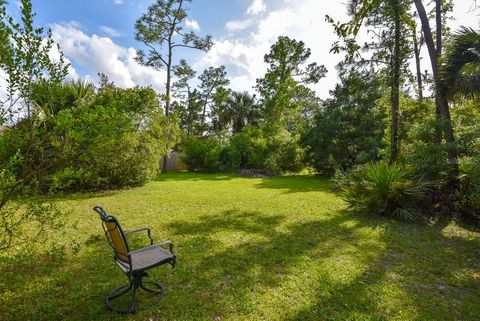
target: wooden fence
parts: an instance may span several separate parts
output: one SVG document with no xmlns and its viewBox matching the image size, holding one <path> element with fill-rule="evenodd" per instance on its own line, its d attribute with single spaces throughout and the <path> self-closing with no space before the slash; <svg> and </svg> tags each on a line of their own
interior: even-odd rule
<svg viewBox="0 0 480 321">
<path fill-rule="evenodd" d="M 186 170 L 188 169 L 186 165 L 181 159 L 181 153 L 171 153 L 167 161 L 167 172 L 170 171 L 179 171 Z M 162 156 L 160 163 L 160 168 L 163 168 L 163 158 Z"/>
</svg>

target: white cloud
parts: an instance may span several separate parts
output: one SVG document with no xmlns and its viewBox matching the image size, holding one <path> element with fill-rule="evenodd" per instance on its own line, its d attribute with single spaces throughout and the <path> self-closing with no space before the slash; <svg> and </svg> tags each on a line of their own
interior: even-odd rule
<svg viewBox="0 0 480 321">
<path fill-rule="evenodd" d="M 0 68 L 0 102 L 4 102 L 8 99 L 7 87 L 8 83 L 7 80 L 8 76 L 5 70 Z M 77 72 L 71 64 L 71 61 L 66 57 L 64 57 L 64 62 L 70 65 L 67 70 L 67 79 L 72 79 L 74 80 L 80 78 Z M 48 54 L 51 61 L 58 62 L 60 58 L 60 52 L 55 44 L 50 50 Z M 17 104 L 14 108 L 18 112 L 22 106 L 21 104 Z M 1 109 L 3 106 L 0 105 L 0 115 L 4 110 Z M 47 39 L 43 39 L 43 44 L 45 45 Z M 18 116 L 22 114 L 18 114 Z"/>
<path fill-rule="evenodd" d="M 342 57 L 329 52 L 332 44 L 337 39 L 332 28 L 324 19 L 327 13 L 336 21 L 347 21 L 346 9 L 343 1 L 295 0 L 297 1 L 285 0 L 276 2 L 276 9 L 267 8 L 264 2 L 256 0 L 251 3 L 243 20 L 233 20 L 226 23 L 225 27 L 227 31 L 224 35 L 215 39 L 213 48 L 208 53 L 195 55 L 198 59 L 192 62 L 194 68 L 200 71 L 205 67 L 225 65 L 231 82 L 231 87 L 236 90 L 246 90 L 251 92 L 256 79 L 263 76 L 268 67 L 262 59 L 279 36 L 284 35 L 304 41 L 307 47 L 311 48 L 311 60 L 326 66 L 329 72 L 318 84 L 312 87 L 321 98 L 326 98 L 338 80 L 335 67 Z M 156 90 L 164 91 L 165 73 L 142 66 L 135 62 L 135 49 L 122 47 L 114 43 L 111 38 L 115 36 L 102 29 L 108 37 L 87 34 L 77 23 L 55 24 L 52 29 L 66 56 L 85 74 L 95 75 L 99 72 L 105 72 L 118 86 L 127 87 L 138 85 L 152 85 Z M 454 17 L 458 20 L 450 26 L 462 24 L 473 27 L 478 26 L 478 18 L 475 13 L 469 12 L 467 1 L 455 0 Z M 194 20 L 186 20 L 186 26 L 194 30 L 199 24 Z M 428 59 L 423 59 L 423 65 L 429 69 Z M 72 67 L 69 76 L 74 77 L 77 73 Z M 426 56 L 426 50 L 423 46 L 422 53 Z M 96 75 L 89 78 L 96 79 Z"/>
<path fill-rule="evenodd" d="M 193 19 L 186 19 L 185 23 L 187 27 L 193 30 L 198 31 L 200 30 L 200 27 L 197 21 Z"/>
<path fill-rule="evenodd" d="M 329 90 L 333 88 L 337 80 L 337 75 L 335 69 L 336 64 L 341 60 L 341 56 L 330 53 L 331 44 L 336 40 L 332 27 L 324 20 L 325 14 L 330 14 L 336 20 L 347 20 L 345 6 L 340 2 L 326 2 L 315 0 L 301 0 L 283 4 L 283 8 L 270 11 L 260 18 L 253 19 L 249 17 L 229 25 L 230 31 L 234 30 L 250 28 L 248 32 L 229 34 L 222 38 L 215 39 L 213 48 L 201 58 L 196 67 L 204 68 L 210 65 L 226 65 L 231 82 L 231 86 L 236 90 L 246 90 L 251 92 L 256 80 L 264 75 L 268 67 L 264 62 L 264 55 L 269 52 L 271 46 L 281 34 L 295 39 L 304 41 L 307 47 L 311 48 L 312 55 L 310 60 L 326 66 L 330 73 L 317 84 L 312 87 L 322 99 L 327 97 Z"/>
<path fill-rule="evenodd" d="M 344 1 L 295 0 L 284 0 L 276 2 L 276 9 L 265 9 L 263 1 L 253 1 L 247 11 L 248 17 L 242 20 L 233 20 L 226 23 L 225 27 L 230 33 L 216 39 L 212 50 L 203 56 L 202 60 L 197 63 L 197 68 L 204 68 L 210 65 L 226 65 L 231 84 L 235 89 L 252 91 L 256 78 L 262 77 L 267 69 L 266 65 L 263 61 L 264 56 L 279 36 L 285 35 L 295 39 L 304 41 L 307 47 L 311 48 L 311 61 L 325 65 L 329 71 L 325 78 L 321 79 L 319 83 L 312 87 L 320 98 L 325 98 L 329 96 L 329 90 L 333 89 L 338 80 L 336 66 L 342 59 L 342 55 L 330 53 L 330 48 L 334 41 L 338 40 L 331 25 L 325 22 L 324 18 L 327 13 L 336 21 L 348 21 Z M 461 25 L 469 26 L 475 28 L 479 26 L 478 15 L 472 11 L 471 1 L 454 0 L 453 16 L 456 20 L 448 22 L 454 31 Z M 430 69 L 426 48 L 422 47 L 422 54 L 422 70 Z M 252 16 L 260 12 L 265 12 L 261 15 Z M 361 38 L 369 36 L 361 34 Z"/>
<path fill-rule="evenodd" d="M 121 5 L 125 2 L 122 0 L 113 0 L 113 3 L 117 5 Z"/>
<path fill-rule="evenodd" d="M 248 28 L 254 24 L 254 20 L 252 19 L 249 19 L 245 20 L 236 20 L 228 21 L 225 26 L 225 28 L 229 31 L 238 31 L 243 30 Z"/>
<path fill-rule="evenodd" d="M 118 31 L 115 29 L 111 27 L 105 26 L 100 26 L 99 28 L 102 32 L 111 37 L 120 37 L 122 34 Z"/>
<path fill-rule="evenodd" d="M 247 12 L 245 12 L 249 15 L 255 15 L 260 13 L 266 11 L 266 5 L 264 1 L 262 0 L 253 0 L 253 1 L 249 7 L 247 8 Z"/>
<path fill-rule="evenodd" d="M 239 76 L 235 76 L 230 78 L 230 87 L 232 90 L 239 91 L 245 91 L 249 92 L 253 94 L 254 92 L 255 79 L 253 79 L 248 75 L 241 75 Z"/>
<path fill-rule="evenodd" d="M 157 71 L 151 68 L 140 65 L 135 61 L 136 51 L 134 48 L 128 48 L 122 47 L 116 44 L 108 37 L 102 37 L 95 34 L 89 35 L 69 24 L 55 24 L 51 26 L 54 40 L 60 44 L 62 50 L 66 57 L 86 71 L 86 73 L 95 75 L 99 72 L 105 73 L 117 85 L 121 87 L 132 87 L 137 85 L 144 86 L 151 86 L 158 91 L 163 92 L 165 75 L 164 71 Z"/>
<path fill-rule="evenodd" d="M 2 69 L 0 67 L 0 102 L 3 102 L 7 97 L 7 76 L 6 72 Z M 3 111 L 0 107 L 0 115 Z M 1 108 L 1 104 L 0 106 Z"/>
<path fill-rule="evenodd" d="M 64 55 L 64 59 L 65 63 L 69 64 L 69 66 L 67 72 L 67 78 L 75 80 L 79 78 L 79 76 L 77 72 L 73 66 L 72 65 L 70 60 Z M 60 60 L 60 51 L 59 51 L 57 46 L 55 45 L 50 49 L 49 54 L 49 56 L 52 61 L 57 62 Z"/>
</svg>

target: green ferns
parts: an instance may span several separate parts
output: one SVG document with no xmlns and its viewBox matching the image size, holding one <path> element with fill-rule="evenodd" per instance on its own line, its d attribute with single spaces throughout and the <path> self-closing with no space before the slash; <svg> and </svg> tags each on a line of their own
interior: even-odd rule
<svg viewBox="0 0 480 321">
<path fill-rule="evenodd" d="M 344 198 L 353 212 L 365 214 L 374 214 L 397 219 L 411 221 L 420 217 L 422 213 L 422 205 L 431 186 L 430 183 L 422 179 L 413 179 L 408 171 L 403 167 L 397 163 L 389 164 L 385 162 L 379 162 L 358 167 L 346 174 L 342 174 L 338 173 L 335 178 L 337 184 L 343 193 Z"/>
<path fill-rule="evenodd" d="M 461 173 L 459 179 L 460 185 L 456 192 L 457 204 L 457 209 L 464 220 L 480 225 L 480 190 L 478 187 L 480 183 L 480 164 L 473 159 L 471 160 L 466 160 L 460 164 L 460 169 Z"/>
</svg>

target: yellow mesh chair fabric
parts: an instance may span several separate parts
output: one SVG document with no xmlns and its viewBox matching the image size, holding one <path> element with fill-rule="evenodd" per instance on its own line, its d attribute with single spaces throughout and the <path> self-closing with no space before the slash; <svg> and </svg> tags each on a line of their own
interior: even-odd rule
<svg viewBox="0 0 480 321">
<path fill-rule="evenodd" d="M 121 234 L 117 224 L 114 222 L 105 222 L 109 236 L 110 239 L 115 252 L 116 252 L 117 257 L 121 260 L 128 263 L 127 249 L 123 238 Z"/>
</svg>

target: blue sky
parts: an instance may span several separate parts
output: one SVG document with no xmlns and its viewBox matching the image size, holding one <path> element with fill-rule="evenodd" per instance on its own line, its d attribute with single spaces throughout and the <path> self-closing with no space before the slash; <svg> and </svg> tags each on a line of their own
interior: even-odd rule
<svg viewBox="0 0 480 321">
<path fill-rule="evenodd" d="M 153 3 L 153 0 L 59 0 L 32 0 L 34 9 L 37 14 L 37 23 L 40 25 L 50 25 L 54 23 L 68 22 L 75 21 L 81 24 L 84 30 L 89 33 L 96 33 L 102 35 L 111 36 L 102 31 L 101 26 L 106 26 L 114 29 L 119 32 L 122 36 L 115 37 L 117 42 L 124 46 L 138 46 L 133 36 L 134 34 L 134 23 L 146 10 L 149 5 Z M 222 33 L 226 22 L 233 19 L 238 18 L 249 4 L 250 0 L 236 0 L 232 1 L 218 0 L 198 0 L 193 2 L 188 6 L 192 7 L 188 14 L 191 18 L 202 22 L 202 30 L 206 33 L 218 35 Z M 209 6 L 204 6 L 206 2 Z"/>
<path fill-rule="evenodd" d="M 340 56 L 329 53 L 330 47 L 335 38 L 332 27 L 323 20 L 326 13 L 338 20 L 346 20 L 344 1 L 304 0 L 194 0 L 190 5 L 188 28 L 195 29 L 200 35 L 211 34 L 214 38 L 215 44 L 208 54 L 187 50 L 177 51 L 177 57 L 186 58 L 194 68 L 200 72 L 210 66 L 225 65 L 234 90 L 252 90 L 256 78 L 261 77 L 267 68 L 262 59 L 279 35 L 286 35 L 304 41 L 312 50 L 312 60 L 325 65 L 329 71 L 326 78 L 313 88 L 321 98 L 327 97 L 329 90 L 333 88 L 337 80 L 335 65 L 341 60 Z M 135 49 L 142 47 L 134 38 L 134 23 L 154 0 L 33 0 L 33 9 L 37 14 L 36 21 L 37 25 L 51 28 L 55 39 L 59 44 L 72 66 L 70 73 L 71 78 L 82 77 L 96 83 L 98 71 L 105 73 L 119 86 L 126 87 L 138 85 L 151 86 L 160 91 L 164 89 L 164 72 L 140 66 L 134 61 Z M 450 26 L 455 29 L 461 24 L 478 28 L 478 12 L 471 12 L 473 0 L 454 0 L 455 8 Z M 18 1 L 10 0 L 9 10 L 12 14 L 18 11 Z M 428 69 L 428 59 L 424 59 L 424 69 Z"/>
<path fill-rule="evenodd" d="M 89 35 L 94 34 L 110 38 L 119 46 L 137 48 L 141 46 L 134 38 L 134 23 L 154 1 L 147 0 L 32 0 L 34 10 L 37 14 L 35 22 L 40 26 L 51 26 L 57 24 L 74 26 Z M 221 35 L 227 21 L 238 18 L 238 13 L 242 13 L 249 4 L 250 0 L 227 1 L 223 0 L 192 1 L 189 6 L 191 9 L 189 13 L 190 18 L 196 21 L 202 21 L 201 34 Z M 71 63 L 79 74 L 84 76 L 89 74 L 92 70 L 88 67 L 78 63 L 73 59 Z M 19 1 L 10 1 L 10 13 L 18 12 Z M 182 53 L 186 56 L 193 56 L 187 52 Z M 204 6 L 207 1 L 209 6 Z"/>
</svg>

